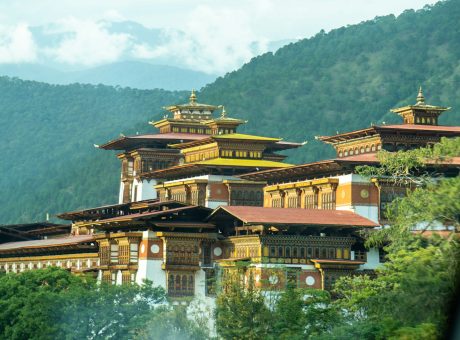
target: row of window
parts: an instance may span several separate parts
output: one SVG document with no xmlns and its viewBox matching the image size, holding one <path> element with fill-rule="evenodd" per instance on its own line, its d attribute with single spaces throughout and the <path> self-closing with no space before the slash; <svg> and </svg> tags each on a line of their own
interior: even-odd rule
<svg viewBox="0 0 460 340">
<path fill-rule="evenodd" d="M 283 246 L 269 246 L 269 257 L 282 258 L 296 258 L 309 259 L 313 258 L 322 259 L 350 259 L 350 248 L 334 248 L 312 247 L 305 247 Z"/>
<path fill-rule="evenodd" d="M 172 130 L 174 132 L 186 133 L 203 134 L 211 134 L 211 129 L 205 128 L 198 128 L 180 127 L 182 128 L 177 127 L 173 127 Z"/>
<path fill-rule="evenodd" d="M 339 157 L 344 157 L 361 154 L 378 151 L 382 148 L 380 144 L 374 145 L 376 144 L 371 144 L 373 145 L 368 145 L 359 147 L 351 148 L 339 151 Z"/>
<path fill-rule="evenodd" d="M 109 246 L 101 246 L 100 251 L 101 265 L 117 264 L 121 264 L 138 263 L 138 249 L 139 247 L 137 243 L 124 244 L 120 246 L 118 243 L 113 243 Z"/>
<path fill-rule="evenodd" d="M 285 208 L 283 207 L 292 208 L 299 208 L 299 196 L 287 196 L 287 202 L 285 196 L 280 197 L 271 199 L 271 207 L 278 208 Z M 336 195 L 335 191 L 329 191 L 321 194 L 321 209 L 328 210 L 334 210 L 336 202 Z M 305 209 L 318 209 L 318 199 L 317 194 L 309 194 L 304 197 Z"/>
<path fill-rule="evenodd" d="M 436 118 L 426 117 L 416 117 L 415 122 L 417 124 L 424 124 L 437 125 L 437 120 Z"/>
<path fill-rule="evenodd" d="M 77 260 L 57 260 L 51 261 L 33 262 L 23 263 L 25 262 L 17 263 L 0 263 L 0 271 L 12 271 L 14 272 L 27 270 L 40 269 L 52 266 L 71 269 L 69 268 L 81 269 L 94 267 L 98 266 L 98 259 Z"/>
</svg>

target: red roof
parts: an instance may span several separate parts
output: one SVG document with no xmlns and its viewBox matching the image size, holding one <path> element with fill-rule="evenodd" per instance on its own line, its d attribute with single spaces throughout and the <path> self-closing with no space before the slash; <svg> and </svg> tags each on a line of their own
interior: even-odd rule
<svg viewBox="0 0 460 340">
<path fill-rule="evenodd" d="M 77 236 L 72 236 L 57 238 L 52 238 L 40 240 L 36 240 L 16 242 L 12 242 L 0 244 L 0 252 L 8 250 L 18 249 L 38 248 L 50 247 L 68 245 L 73 245 L 93 241 L 94 239 L 93 235 L 79 235 Z"/>
<path fill-rule="evenodd" d="M 118 150 L 122 150 L 130 147 L 147 144 L 154 142 L 158 142 L 164 144 L 182 142 L 186 142 L 190 141 L 199 140 L 210 137 L 210 135 L 203 134 L 181 133 L 162 133 L 158 134 L 146 134 L 130 136 L 124 136 L 114 140 L 108 142 L 98 147 L 103 149 Z"/>
<path fill-rule="evenodd" d="M 391 129 L 406 130 L 425 131 L 448 132 L 456 132 L 460 133 L 460 126 L 453 126 L 431 125 L 409 124 L 397 124 L 393 125 L 381 125 L 376 127 L 379 129 Z"/>
<path fill-rule="evenodd" d="M 334 226 L 378 227 L 379 225 L 370 220 L 350 211 L 336 210 L 307 209 L 293 208 L 272 208 L 243 206 L 221 206 L 212 213 L 210 219 L 218 211 L 223 210 L 236 218 L 247 224 L 275 224 L 298 225 Z"/>
</svg>

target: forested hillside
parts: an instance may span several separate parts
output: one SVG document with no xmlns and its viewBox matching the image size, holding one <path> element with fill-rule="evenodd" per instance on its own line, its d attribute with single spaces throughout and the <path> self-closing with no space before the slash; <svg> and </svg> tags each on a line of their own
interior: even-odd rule
<svg viewBox="0 0 460 340">
<path fill-rule="evenodd" d="M 247 119 L 246 132 L 257 132 L 300 141 L 307 139 L 310 143 L 292 157 L 290 161 L 301 162 L 333 156 L 332 149 L 313 139 L 315 135 L 332 134 L 349 130 L 368 127 L 371 123 L 400 122 L 400 118 L 388 110 L 399 105 L 415 103 L 418 87 L 422 84 L 428 104 L 452 106 L 452 110 L 442 115 L 441 124 L 460 124 L 460 0 L 453 0 L 439 3 L 433 7 L 418 11 L 407 11 L 395 19 L 393 15 L 377 18 L 367 22 L 334 30 L 329 33 L 320 32 L 314 37 L 284 47 L 274 54 L 268 53 L 254 59 L 237 71 L 217 80 L 203 89 L 201 99 L 212 102 L 225 102 L 227 113 Z"/>
<path fill-rule="evenodd" d="M 158 119 L 163 115 L 162 106 L 172 103 L 184 101 L 188 93 L 174 92 L 159 90 L 148 91 L 125 88 L 121 89 L 107 86 L 76 85 L 60 86 L 0 77 L 0 130 L 4 145 L 0 165 L 0 224 L 27 221 L 45 220 L 46 213 L 55 214 L 60 211 L 116 202 L 120 172 L 119 163 L 114 153 L 97 149 L 93 146 L 118 137 L 120 133 L 131 134 L 138 132 L 150 132 L 154 129 L 146 123 L 150 120 Z"/>
<path fill-rule="evenodd" d="M 229 115 L 249 119 L 243 131 L 298 141 L 308 140 L 309 144 L 298 150 L 291 157 L 290 162 L 303 162 L 332 156 L 331 148 L 315 141 L 314 136 L 368 127 L 372 123 L 401 121 L 388 109 L 405 104 L 414 103 L 418 86 L 423 85 L 427 103 L 452 106 L 453 110 L 444 114 L 441 124 L 460 124 L 460 0 L 450 0 L 418 12 L 408 11 L 398 17 L 388 16 L 325 33 L 321 32 L 314 37 L 286 46 L 273 55 L 269 53 L 253 59 L 250 63 L 205 87 L 199 95 L 199 101 L 225 105 Z M 0 130 L 6 145 L 0 165 L 2 195 L 0 199 L 0 224 L 43 219 L 46 214 L 89 206 L 115 202 L 118 188 L 119 165 L 113 154 L 94 149 L 93 144 L 117 137 L 121 132 L 126 134 L 153 130 L 145 123 L 162 115 L 161 106 L 185 100 L 187 94 L 157 90 L 149 91 L 85 85 L 54 86 L 38 83 L 0 78 Z"/>
</svg>

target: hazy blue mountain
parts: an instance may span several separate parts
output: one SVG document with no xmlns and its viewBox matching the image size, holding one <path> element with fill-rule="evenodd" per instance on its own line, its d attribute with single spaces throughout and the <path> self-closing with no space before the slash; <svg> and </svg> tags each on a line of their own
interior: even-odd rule
<svg viewBox="0 0 460 340">
<path fill-rule="evenodd" d="M 202 72 L 179 68 L 174 66 L 158 65 L 135 61 L 124 61 L 76 71 L 60 71 L 43 65 L 31 64 L 0 64 L 0 75 L 20 78 L 26 80 L 32 80 L 61 85 L 76 83 L 89 84 L 99 84 L 146 89 L 162 88 L 168 90 L 182 90 L 199 89 L 205 85 L 215 80 L 216 76 L 207 74 Z"/>
</svg>

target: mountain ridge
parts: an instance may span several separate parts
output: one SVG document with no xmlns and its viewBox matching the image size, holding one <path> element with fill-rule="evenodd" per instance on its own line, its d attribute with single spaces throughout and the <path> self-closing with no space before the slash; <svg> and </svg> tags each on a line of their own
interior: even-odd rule
<svg viewBox="0 0 460 340">
<path fill-rule="evenodd" d="M 315 135 L 328 135 L 367 127 L 373 123 L 399 123 L 401 118 L 388 110 L 394 107 L 415 103 L 418 87 L 423 85 L 427 104 L 451 106 L 455 108 L 441 116 L 441 125 L 460 125 L 460 65 L 460 0 L 449 0 L 419 11 L 407 11 L 397 17 L 387 16 L 328 32 L 320 32 L 314 37 L 290 44 L 274 53 L 267 53 L 253 59 L 238 70 L 230 73 L 203 88 L 198 95 L 198 101 L 225 105 L 228 116 L 250 120 L 240 132 L 278 137 L 299 142 L 309 140 L 307 145 L 289 154 L 288 163 L 300 163 L 333 157 L 333 149 L 315 140 Z M 0 77 L 0 129 L 6 142 L 4 153 L 6 162 L 0 163 L 0 187 L 5 188 L 0 203 L 0 223 L 24 222 L 43 219 L 46 213 L 55 214 L 64 211 L 116 202 L 119 177 L 119 164 L 114 154 L 93 149 L 92 143 L 100 144 L 119 135 L 154 132 L 146 122 L 163 117 L 162 106 L 186 101 L 189 93 L 74 84 L 66 86 L 50 85 Z"/>
</svg>

